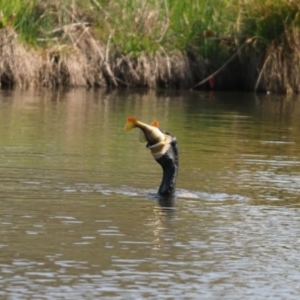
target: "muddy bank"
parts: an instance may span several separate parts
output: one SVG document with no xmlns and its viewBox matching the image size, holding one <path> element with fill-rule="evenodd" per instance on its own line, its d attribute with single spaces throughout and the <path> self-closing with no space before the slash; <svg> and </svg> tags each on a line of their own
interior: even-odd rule
<svg viewBox="0 0 300 300">
<path fill-rule="evenodd" d="M 109 41 L 105 44 L 94 38 L 92 28 L 87 25 L 82 23 L 63 28 L 69 36 L 71 42 L 44 49 L 34 49 L 23 44 L 14 30 L 8 27 L 0 30 L 0 76 L 1 88 L 11 88 L 17 86 L 42 86 L 54 88 L 61 87 L 123 87 L 136 88 L 203 89 L 249 91 L 289 93 L 297 93 L 300 89 L 300 69 L 299 34 L 295 33 L 288 42 L 289 47 L 273 44 L 259 52 L 254 48 L 252 40 L 235 47 L 229 52 L 228 59 L 222 63 L 207 60 L 191 50 L 187 51 L 175 50 L 167 54 L 162 48 L 151 54 L 142 53 L 138 56 L 124 55 Z M 198 83 L 205 80 L 203 84 Z M 211 74 L 215 75 L 208 78 Z"/>
</svg>

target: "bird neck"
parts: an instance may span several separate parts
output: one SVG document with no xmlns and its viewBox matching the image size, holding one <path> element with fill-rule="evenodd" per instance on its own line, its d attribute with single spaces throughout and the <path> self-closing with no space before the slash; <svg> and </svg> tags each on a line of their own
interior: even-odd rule
<svg viewBox="0 0 300 300">
<path fill-rule="evenodd" d="M 163 175 L 161 184 L 158 191 L 158 194 L 164 196 L 170 196 L 174 195 L 176 186 L 176 182 L 178 171 L 178 152 L 177 141 L 175 137 L 172 137 L 170 143 L 168 143 L 164 153 L 158 158 L 155 158 L 157 162 L 161 165 L 163 171 Z"/>
</svg>

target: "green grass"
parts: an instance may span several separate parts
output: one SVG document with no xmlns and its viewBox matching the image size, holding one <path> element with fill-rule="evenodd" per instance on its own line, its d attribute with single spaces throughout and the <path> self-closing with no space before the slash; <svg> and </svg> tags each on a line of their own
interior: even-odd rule
<svg viewBox="0 0 300 300">
<path fill-rule="evenodd" d="M 139 53 L 145 51 L 151 53 L 162 47 L 167 51 L 174 50 L 184 50 L 197 47 L 200 52 L 209 52 L 210 43 L 204 42 L 203 32 L 210 29 L 216 36 L 226 34 L 228 18 L 234 18 L 226 10 L 229 1 L 223 0 L 193 0 L 182 1 L 172 0 L 122 0 L 117 1 L 91 0 L 75 1 L 67 0 L 55 1 L 29 0 L 25 1 L 19 0 L 0 0 L 0 9 L 3 16 L 1 25 L 6 26 L 7 19 L 14 15 L 11 24 L 24 40 L 31 44 L 40 44 L 40 40 L 51 42 L 56 35 L 50 32 L 58 27 L 77 22 L 88 21 L 92 23 L 98 38 L 105 42 L 110 38 L 116 47 L 123 53 Z"/>
<path fill-rule="evenodd" d="M 247 5 L 242 6 L 241 9 L 243 16 L 243 32 L 249 36 L 254 37 L 261 43 L 265 45 L 274 42 L 282 42 L 282 38 L 289 34 L 292 29 L 300 28 L 300 4 L 298 1 L 278 0 L 269 0 L 265 1 L 261 0 L 254 0 L 250 2 L 254 5 L 253 6 Z"/>
<path fill-rule="evenodd" d="M 30 44 L 40 45 L 53 42 L 62 37 L 60 33 L 50 33 L 56 28 L 74 23 L 87 21 L 92 23 L 96 36 L 105 43 L 110 39 L 119 51 L 125 54 L 132 53 L 137 55 L 142 52 L 153 53 L 162 47 L 165 51 L 180 50 L 193 50 L 205 56 L 209 56 L 215 53 L 223 53 L 225 48 L 221 38 L 243 39 L 253 37 L 263 44 L 280 39 L 286 30 L 292 26 L 299 26 L 299 16 L 300 5 L 297 1 L 279 0 L 246 0 L 242 1 L 230 0 L 184 0 L 180 1 L 174 0 L 113 0 L 109 1 L 103 0 L 59 0 L 53 1 L 31 0 L 0 0 L 0 10 L 2 14 L 2 26 L 7 26 L 7 20 L 14 15 L 11 24 L 20 35 L 23 40 Z M 208 32 L 212 36 L 209 38 L 204 35 Z"/>
</svg>

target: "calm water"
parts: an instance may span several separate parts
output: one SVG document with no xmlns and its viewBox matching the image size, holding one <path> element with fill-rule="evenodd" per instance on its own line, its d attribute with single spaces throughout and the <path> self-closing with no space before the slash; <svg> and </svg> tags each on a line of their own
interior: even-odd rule
<svg viewBox="0 0 300 300">
<path fill-rule="evenodd" d="M 256 299 L 298 299 L 300 293 L 300 98 L 284 98 L 272 96 L 255 96 L 251 94 L 155 93 L 148 94 L 120 91 L 110 93 L 80 90 L 67 92 L 27 91 L 0 91 L 0 299 L 153 299 Z M 177 136 L 180 149 L 180 166 L 177 195 L 173 208 L 164 208 L 150 195 L 158 189 L 161 178 L 161 169 L 138 139 L 138 131 L 123 132 L 126 116 L 135 116 L 146 122 L 158 119 L 162 127 Z"/>
</svg>

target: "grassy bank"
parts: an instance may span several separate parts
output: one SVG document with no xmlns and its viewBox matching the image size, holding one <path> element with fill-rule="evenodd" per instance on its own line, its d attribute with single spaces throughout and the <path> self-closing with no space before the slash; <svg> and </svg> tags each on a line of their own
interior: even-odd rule
<svg viewBox="0 0 300 300">
<path fill-rule="evenodd" d="M 2 86 L 24 85 L 65 86 L 116 86 L 162 88 L 204 88 L 250 90 L 293 93 L 300 90 L 300 49 L 299 44 L 300 12 L 300 2 L 288 0 L 185 0 L 181 1 L 171 0 L 61 0 L 52 1 L 40 0 L 14 0 L 8 1 L 0 0 L 1 21 L 0 42 L 0 78 Z M 210 74 L 215 74 L 208 80 L 204 81 Z"/>
</svg>

